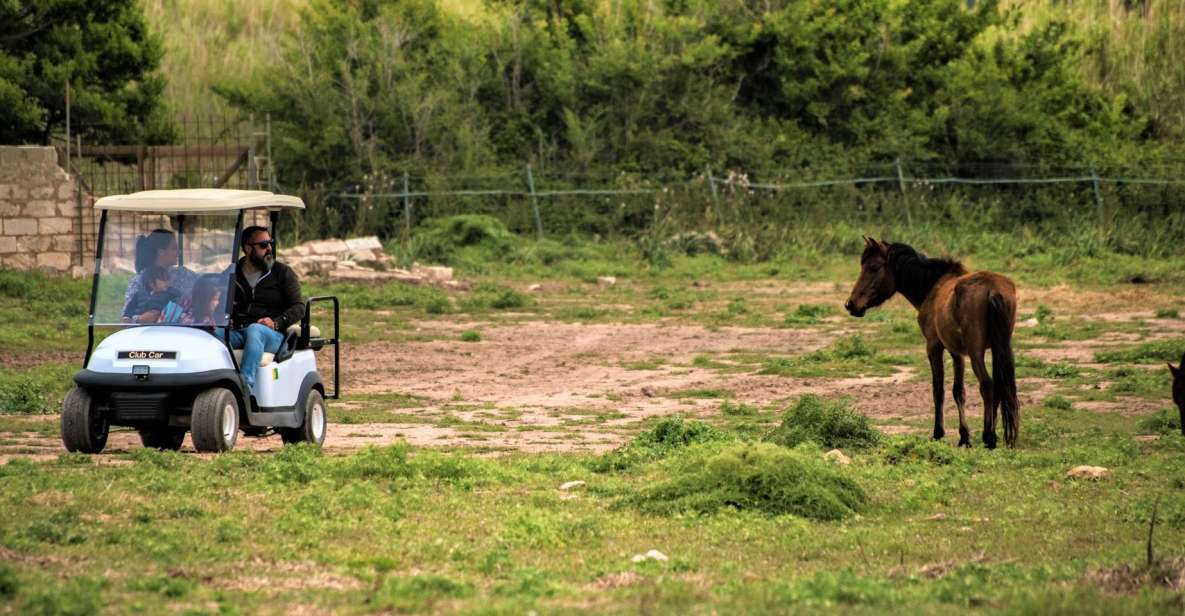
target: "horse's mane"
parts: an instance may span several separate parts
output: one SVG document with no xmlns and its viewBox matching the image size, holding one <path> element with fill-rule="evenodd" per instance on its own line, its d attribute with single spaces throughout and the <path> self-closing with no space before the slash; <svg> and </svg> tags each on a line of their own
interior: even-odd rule
<svg viewBox="0 0 1185 616">
<path fill-rule="evenodd" d="M 888 262 L 894 277 L 897 290 L 916 306 L 921 304 L 939 279 L 948 274 L 963 274 L 967 271 L 961 262 L 950 258 L 931 258 L 920 253 L 910 246 L 902 243 L 895 243 L 890 245 L 888 252 Z"/>
</svg>

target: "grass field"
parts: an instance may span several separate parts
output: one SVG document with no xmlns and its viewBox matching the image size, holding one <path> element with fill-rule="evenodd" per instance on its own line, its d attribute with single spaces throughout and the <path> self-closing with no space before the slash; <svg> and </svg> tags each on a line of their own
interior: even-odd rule
<svg viewBox="0 0 1185 616">
<path fill-rule="evenodd" d="M 89 456 L 61 454 L 55 411 L 84 346 L 85 283 L 0 271 L 0 314 L 43 314 L 42 320 L 9 319 L 0 348 L 0 611 L 11 613 L 94 613 L 647 612 L 845 612 L 1180 613 L 1185 562 L 1185 438 L 1180 437 L 1163 362 L 1184 350 L 1180 274 L 1135 286 L 1064 266 L 1054 271 L 1013 263 L 1023 299 L 1016 337 L 1023 424 L 1017 451 L 979 448 L 979 400 L 971 381 L 968 398 L 975 449 L 956 449 L 949 394 L 946 442 L 930 443 L 929 377 L 910 308 L 899 298 L 860 321 L 838 310 L 858 269 L 852 256 L 740 265 L 714 256 L 675 257 L 668 268 L 650 270 L 628 246 L 586 244 L 545 265 L 456 257 L 468 290 L 309 285 L 307 293 L 337 292 L 344 304 L 345 397 L 333 406 L 326 450 L 280 446 L 278 438 L 240 440 L 239 452 L 216 456 L 144 450 L 133 432 L 115 433 L 106 454 Z M 1081 464 L 1105 466 L 1111 477 L 1096 481 L 1067 479 L 1067 470 Z M 822 453 L 836 445 L 852 459 L 850 466 L 826 462 Z M 612 287 L 596 283 L 604 274 L 619 277 Z M 1134 264 L 1171 270 L 1184 264 Z"/>
</svg>

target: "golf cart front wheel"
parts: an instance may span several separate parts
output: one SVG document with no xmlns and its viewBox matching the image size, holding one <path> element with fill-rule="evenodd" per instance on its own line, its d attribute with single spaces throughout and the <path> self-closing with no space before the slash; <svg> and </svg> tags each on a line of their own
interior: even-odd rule
<svg viewBox="0 0 1185 616">
<path fill-rule="evenodd" d="M 194 399 L 191 421 L 191 434 L 194 447 L 199 452 L 220 452 L 232 450 L 237 440 L 239 420 L 239 408 L 236 398 L 230 390 L 220 387 L 213 387 L 202 392 Z"/>
<path fill-rule="evenodd" d="M 279 432 L 284 443 L 297 443 L 304 442 L 311 443 L 319 447 L 323 444 L 326 435 L 327 423 L 327 414 L 324 400 L 320 392 L 315 389 L 308 393 L 304 409 L 304 423 L 300 428 L 280 429 Z"/>
<path fill-rule="evenodd" d="M 144 447 L 153 449 L 177 451 L 181 448 L 185 435 L 185 430 L 182 428 L 175 428 L 165 427 L 163 428 L 155 428 L 143 429 L 139 431 L 140 438 Z"/>
<path fill-rule="evenodd" d="M 91 394 L 86 390 L 76 386 L 65 396 L 61 418 L 61 437 L 68 452 L 98 453 L 103 450 L 107 442 L 109 426 L 106 418 L 98 408 Z"/>
</svg>

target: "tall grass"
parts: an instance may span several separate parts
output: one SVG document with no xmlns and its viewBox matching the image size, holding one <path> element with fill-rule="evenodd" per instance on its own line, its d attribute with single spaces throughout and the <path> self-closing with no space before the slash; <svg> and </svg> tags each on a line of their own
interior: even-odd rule
<svg viewBox="0 0 1185 616">
<path fill-rule="evenodd" d="M 1180 69 L 1185 53 L 1185 3 L 1180 0 L 1152 0 L 1128 1 L 1118 0 L 1079 2 L 1045 2 L 1010 0 L 1004 5 L 1015 7 L 1021 11 L 1023 26 L 1030 27 L 1052 20 L 1069 21 L 1084 35 L 1088 61 L 1081 66 L 1087 79 L 1111 94 L 1125 94 L 1141 109 L 1147 110 L 1153 122 L 1153 129 L 1172 139 L 1185 138 L 1185 72 Z"/>
</svg>

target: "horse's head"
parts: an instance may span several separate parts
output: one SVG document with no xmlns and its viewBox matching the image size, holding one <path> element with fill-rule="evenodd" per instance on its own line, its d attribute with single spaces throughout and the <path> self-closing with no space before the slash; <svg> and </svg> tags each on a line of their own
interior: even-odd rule
<svg viewBox="0 0 1185 616">
<path fill-rule="evenodd" d="M 861 273 L 844 307 L 852 316 L 862 317 L 868 309 L 878 306 L 888 300 L 896 291 L 896 284 L 888 262 L 889 244 L 864 236 L 865 248 L 861 257 Z"/>
<path fill-rule="evenodd" d="M 1184 415 L 1185 413 L 1185 356 L 1183 356 L 1180 364 L 1175 367 L 1170 363 L 1168 366 L 1173 377 L 1172 396 L 1175 403 Z"/>
</svg>

